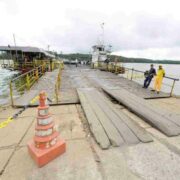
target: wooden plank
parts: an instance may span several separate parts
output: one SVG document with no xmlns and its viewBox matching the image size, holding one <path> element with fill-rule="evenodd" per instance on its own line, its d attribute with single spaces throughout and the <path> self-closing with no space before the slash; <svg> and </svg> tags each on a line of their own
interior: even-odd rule
<svg viewBox="0 0 180 180">
<path fill-rule="evenodd" d="M 165 117 L 159 113 L 158 112 L 155 108 L 150 108 L 152 107 L 148 106 L 146 101 L 144 100 L 143 99 L 144 103 L 136 102 L 136 98 L 132 99 L 131 100 L 131 95 L 128 94 L 128 100 L 130 100 L 129 103 L 132 106 L 134 106 L 134 109 L 138 109 L 136 111 L 137 115 L 138 115 L 143 118 L 152 125 L 154 126 L 164 133 L 168 136 L 175 136 L 180 134 L 180 129 L 176 124 L 169 120 L 169 118 Z M 121 95 L 126 97 L 127 95 L 127 94 L 121 91 L 118 93 L 118 95 L 116 91 L 116 95 L 118 96 L 120 92 L 121 94 Z M 129 106 L 129 108 L 132 112 L 134 110 Z M 138 112 L 141 112 L 139 115 Z M 127 99 L 126 100 L 127 102 Z"/>
<path fill-rule="evenodd" d="M 94 100 L 101 108 L 104 113 L 109 119 L 112 123 L 118 130 L 121 135 L 126 143 L 129 144 L 135 144 L 139 143 L 139 139 L 136 136 L 123 121 L 119 117 L 111 108 L 109 104 L 111 102 L 107 101 L 104 101 L 102 97 L 102 94 L 100 93 L 96 90 L 92 91 L 91 90 L 91 95 Z"/>
<path fill-rule="evenodd" d="M 86 98 L 83 93 L 79 90 L 78 89 L 78 93 L 80 100 L 81 104 L 87 118 L 90 128 L 90 129 L 93 134 L 96 141 L 100 146 L 103 149 L 108 149 L 110 145 L 110 142 L 102 126 L 96 116 L 89 104 Z"/>
<path fill-rule="evenodd" d="M 129 117 L 120 110 L 115 108 L 111 102 L 106 99 L 108 98 L 101 96 L 99 96 L 100 98 L 106 102 L 107 102 L 108 109 L 109 107 L 113 112 L 117 114 L 120 120 L 124 122 L 138 138 L 141 141 L 145 143 L 150 142 L 154 141 L 153 140 L 151 136 L 146 132 L 146 130 L 141 127 Z"/>
<path fill-rule="evenodd" d="M 137 99 L 138 97 L 131 99 L 133 98 L 130 98 L 131 95 L 132 94 L 127 91 L 122 89 L 122 87 L 120 90 L 116 90 L 105 88 L 103 88 L 105 92 L 106 92 L 117 100 L 124 105 L 133 112 L 155 127 L 168 136 L 175 136 L 180 134 L 180 129 L 177 125 L 172 122 L 167 118 L 160 115 L 151 109 L 146 106 L 146 104 L 145 100 L 141 100 L 145 102 L 143 103 L 138 103 Z"/>
<path fill-rule="evenodd" d="M 147 133 L 145 129 L 141 127 L 134 121 L 129 117 L 122 112 L 123 111 L 117 111 L 119 110 L 115 109 L 114 110 L 118 115 L 127 125 L 136 135 L 140 141 L 145 143 L 152 142 L 153 140 L 151 136 Z"/>
<path fill-rule="evenodd" d="M 161 109 L 157 107 L 155 107 L 151 104 L 146 101 L 145 101 L 141 98 L 140 98 L 135 95 L 131 93 L 127 96 L 134 101 L 135 98 L 137 103 L 138 101 L 138 104 L 140 104 L 145 107 L 145 106 L 150 109 L 154 112 L 167 119 L 177 125 L 180 126 L 180 118 L 174 117 L 176 116 L 172 114 L 170 117 L 164 109 Z M 119 90 L 122 95 L 124 92 L 123 90 Z"/>
<path fill-rule="evenodd" d="M 87 98 L 89 102 L 89 103 L 94 111 L 99 120 L 104 128 L 104 130 L 105 130 L 108 137 L 112 145 L 113 146 L 115 147 L 124 144 L 124 141 L 118 131 L 109 120 L 109 119 L 104 113 L 100 107 L 92 100 L 92 96 L 87 92 L 89 91 L 86 91 L 85 95 Z"/>
</svg>

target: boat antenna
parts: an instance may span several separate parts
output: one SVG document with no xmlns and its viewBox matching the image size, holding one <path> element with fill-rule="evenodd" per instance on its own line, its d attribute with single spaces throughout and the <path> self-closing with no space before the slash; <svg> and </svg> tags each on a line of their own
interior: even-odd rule
<svg viewBox="0 0 180 180">
<path fill-rule="evenodd" d="M 13 34 L 14 43 L 16 51 L 16 61 L 17 59 L 17 52 L 16 43 L 15 34 Z"/>
<path fill-rule="evenodd" d="M 47 45 L 47 49 L 49 52 L 50 46 L 50 45 Z"/>
<path fill-rule="evenodd" d="M 104 45 L 104 27 L 105 23 L 104 22 L 100 24 L 102 31 L 102 45 Z"/>
</svg>

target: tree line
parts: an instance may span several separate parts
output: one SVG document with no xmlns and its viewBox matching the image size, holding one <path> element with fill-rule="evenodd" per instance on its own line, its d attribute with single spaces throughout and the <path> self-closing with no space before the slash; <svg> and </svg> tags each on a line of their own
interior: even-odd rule
<svg viewBox="0 0 180 180">
<path fill-rule="evenodd" d="M 131 63 L 150 63 L 167 64 L 180 64 L 180 61 L 176 60 L 158 60 L 142 58 L 130 58 L 121 56 L 113 55 L 109 55 L 108 58 L 111 62 L 115 62 L 116 60 L 116 62 Z M 73 53 L 71 54 L 57 54 L 58 57 L 67 59 L 72 60 L 79 59 L 77 60 L 84 61 L 90 61 L 92 57 L 92 56 L 93 55 L 89 54 Z"/>
</svg>

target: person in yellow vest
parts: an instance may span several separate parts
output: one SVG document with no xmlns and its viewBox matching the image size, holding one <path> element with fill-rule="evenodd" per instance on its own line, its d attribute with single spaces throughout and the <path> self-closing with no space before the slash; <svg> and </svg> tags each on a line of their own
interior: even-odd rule
<svg viewBox="0 0 180 180">
<path fill-rule="evenodd" d="M 159 93 L 161 89 L 163 78 L 165 75 L 165 71 L 162 66 L 163 65 L 159 65 L 159 68 L 156 74 L 156 77 L 153 91 L 157 91 L 157 93 Z"/>
</svg>

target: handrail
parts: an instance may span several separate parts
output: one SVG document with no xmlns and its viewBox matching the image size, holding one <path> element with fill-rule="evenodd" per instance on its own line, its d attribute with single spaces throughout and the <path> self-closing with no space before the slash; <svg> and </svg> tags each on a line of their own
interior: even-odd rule
<svg viewBox="0 0 180 180">
<path fill-rule="evenodd" d="M 43 63 L 45 64 L 35 67 L 35 68 L 12 79 L 11 80 L 9 85 L 10 89 L 10 93 L 11 105 L 14 106 L 14 96 L 21 96 L 26 91 L 30 90 L 30 89 L 34 84 L 46 71 L 53 70 L 64 66 L 60 64 L 63 64 L 60 62 L 52 62 L 52 65 Z"/>
<path fill-rule="evenodd" d="M 171 97 L 173 95 L 173 91 L 175 86 L 176 81 L 180 81 L 178 80 L 180 79 L 166 76 L 163 77 L 166 79 L 168 79 L 173 81 L 172 85 L 164 84 L 163 82 L 163 86 L 164 85 L 171 87 L 170 94 Z M 131 76 L 131 81 L 133 78 L 133 72 L 139 72 L 144 74 L 144 71 L 137 70 L 133 68 L 129 68 L 125 67 L 125 70 L 128 70 L 128 73 L 130 69 L 132 71 Z"/>
<path fill-rule="evenodd" d="M 125 69 L 132 70 L 136 72 L 139 72 L 144 73 L 144 71 L 137 70 L 133 68 L 129 68 L 125 67 Z M 163 77 L 165 78 L 177 81 L 179 81 L 179 79 L 171 77 L 165 76 Z"/>
<path fill-rule="evenodd" d="M 20 75 L 16 77 L 11 80 L 12 82 L 28 74 L 32 72 L 36 69 L 42 68 L 44 66 L 42 65 L 39 66 L 27 72 Z"/>
<path fill-rule="evenodd" d="M 124 67 L 120 64 L 112 63 L 114 62 L 109 63 L 99 62 L 95 62 L 97 63 L 92 63 L 91 66 L 94 70 L 95 67 L 95 69 L 97 68 L 102 70 L 109 71 L 116 74 L 125 74 L 127 71 L 127 77 L 124 77 L 128 79 L 130 77 L 131 82 L 134 78 L 134 77 L 139 78 L 139 77 L 141 78 L 145 76 L 138 76 L 137 75 L 137 74 L 133 72 L 143 73 L 142 74 L 144 75 L 144 71 L 138 70 L 137 69 Z M 168 79 L 173 81 L 173 82 L 170 86 L 168 83 L 168 85 L 164 83 L 162 84 L 170 87 L 171 87 L 171 89 L 169 93 L 170 93 L 170 96 L 172 96 L 176 81 L 180 81 L 178 80 L 180 79 L 171 77 L 168 76 L 164 76 L 165 79 Z M 131 74 L 129 74 L 129 69 L 130 71 Z"/>
</svg>

